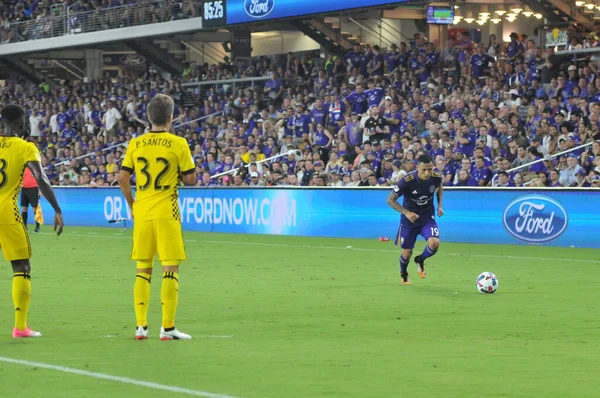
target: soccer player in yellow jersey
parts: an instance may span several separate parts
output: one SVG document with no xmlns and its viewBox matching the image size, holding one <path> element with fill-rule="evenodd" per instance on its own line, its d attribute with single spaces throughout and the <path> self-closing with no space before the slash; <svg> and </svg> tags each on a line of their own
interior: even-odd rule
<svg viewBox="0 0 600 398">
<path fill-rule="evenodd" d="M 26 131 L 25 112 L 21 107 L 14 105 L 7 105 L 1 110 L 2 122 L 0 137 L 0 247 L 3 253 L 5 260 L 11 262 L 14 274 L 12 285 L 12 295 L 15 311 L 15 326 L 12 334 L 13 338 L 41 337 L 41 333 L 31 330 L 27 324 L 27 318 L 31 293 L 30 259 L 31 255 L 31 247 L 27 231 L 23 221 L 18 203 L 18 199 L 25 167 L 29 168 L 37 182 L 41 191 L 56 212 L 54 220 L 54 229 L 57 235 L 61 234 L 64 226 L 62 213 L 48 179 L 42 171 L 40 153 L 34 145 L 20 138 Z"/>
<path fill-rule="evenodd" d="M 147 114 L 152 127 L 148 132 L 130 141 L 121 169 L 118 180 L 122 191 L 131 209 L 134 218 L 132 260 L 137 261 L 137 272 L 134 287 L 134 305 L 136 317 L 136 340 L 144 340 L 148 338 L 147 314 L 150 295 L 150 286 L 153 263 L 156 253 L 162 265 L 161 301 L 162 305 L 162 325 L 160 335 L 160 340 L 173 340 L 192 339 L 189 335 L 175 329 L 175 317 L 178 301 L 178 289 L 179 267 L 181 261 L 186 260 L 182 231 L 177 189 L 180 179 L 187 185 L 194 185 L 197 181 L 194 162 L 187 141 L 169 132 L 173 119 L 174 103 L 170 96 L 160 94 L 153 98 L 148 105 Z M 134 171 L 136 175 L 136 198 L 133 197 L 130 180 Z"/>
</svg>

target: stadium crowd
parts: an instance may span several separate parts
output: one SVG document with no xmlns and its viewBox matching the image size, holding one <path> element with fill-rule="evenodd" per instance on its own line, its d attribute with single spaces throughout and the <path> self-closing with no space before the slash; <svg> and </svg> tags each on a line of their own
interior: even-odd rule
<svg viewBox="0 0 600 398">
<path fill-rule="evenodd" d="M 446 186 L 497 186 L 600 187 L 600 95 L 597 64 L 589 59 L 575 62 L 572 57 L 555 54 L 553 49 L 536 48 L 533 42 L 513 32 L 510 43 L 500 44 L 492 34 L 487 43 L 474 43 L 466 32 L 458 42 L 451 41 L 441 51 L 417 34 L 413 41 L 384 50 L 377 46 L 356 46 L 343 57 L 287 54 L 278 60 L 263 57 L 250 63 L 226 61 L 218 65 L 188 65 L 181 77 L 166 79 L 152 71 L 140 77 L 128 76 L 88 83 L 67 82 L 52 90 L 47 84 L 31 88 L 22 81 L 11 80 L 1 91 L 0 105 L 17 102 L 27 109 L 32 137 L 44 155 L 43 164 L 50 179 L 55 185 L 114 186 L 127 140 L 144 132 L 148 125 L 145 112 L 148 101 L 158 92 L 171 94 L 177 104 L 173 132 L 188 139 L 199 174 L 198 186 L 389 186 L 415 168 L 415 158 L 429 153 Z M 196 106 L 184 107 L 184 82 L 261 76 L 269 77 L 263 86 L 234 90 L 229 87 L 197 90 Z M 260 162 L 275 155 L 283 155 L 266 162 Z M 574 149 L 583 144 L 591 144 L 585 148 Z"/>
<path fill-rule="evenodd" d="M 21 0 L 19 1 L 0 1 L 0 44 L 72 34 L 161 22 L 198 16 L 198 2 L 193 0 L 38 0 Z"/>
</svg>

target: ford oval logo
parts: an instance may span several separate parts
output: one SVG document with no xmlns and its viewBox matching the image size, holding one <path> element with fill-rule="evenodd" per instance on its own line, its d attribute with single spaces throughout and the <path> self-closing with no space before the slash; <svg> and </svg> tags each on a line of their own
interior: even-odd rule
<svg viewBox="0 0 600 398">
<path fill-rule="evenodd" d="M 506 207 L 503 217 L 504 226 L 509 233 L 517 239 L 527 243 L 540 244 L 552 241 L 559 237 L 566 229 L 568 222 L 568 216 L 563 206 L 555 200 L 549 197 L 541 195 L 525 195 L 514 200 Z"/>
<path fill-rule="evenodd" d="M 244 0 L 244 9 L 247 15 L 253 18 L 258 19 L 263 18 L 269 15 L 273 11 L 275 4 L 275 0 Z"/>
</svg>

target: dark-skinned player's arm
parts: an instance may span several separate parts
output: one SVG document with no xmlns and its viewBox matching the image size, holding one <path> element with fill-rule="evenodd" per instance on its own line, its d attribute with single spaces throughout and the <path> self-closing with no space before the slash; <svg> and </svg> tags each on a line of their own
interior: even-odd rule
<svg viewBox="0 0 600 398">
<path fill-rule="evenodd" d="M 55 195 L 49 180 L 43 171 L 40 162 L 28 162 L 27 166 L 31 171 L 38 184 L 40 191 L 55 211 L 54 224 L 54 230 L 59 237 L 62 234 L 64 226 L 64 222 L 62 212 Z"/>
<path fill-rule="evenodd" d="M 443 206 L 443 185 L 441 182 L 440 185 L 436 190 L 437 199 L 438 203 L 438 217 L 442 217 L 444 215 Z"/>
<path fill-rule="evenodd" d="M 135 201 L 133 195 L 131 186 L 131 182 L 132 170 L 122 167 L 117 178 L 119 185 L 124 196 L 131 210 L 133 218 L 133 205 Z"/>
<path fill-rule="evenodd" d="M 191 186 L 196 185 L 197 181 L 198 182 L 196 173 L 195 168 L 185 172 L 181 172 L 180 174 L 180 178 L 184 185 Z"/>
<path fill-rule="evenodd" d="M 397 202 L 401 195 L 397 195 L 393 190 L 389 195 L 386 202 L 391 207 L 398 212 L 404 215 L 407 219 L 413 223 L 420 217 L 418 215 L 408 210 Z"/>
</svg>

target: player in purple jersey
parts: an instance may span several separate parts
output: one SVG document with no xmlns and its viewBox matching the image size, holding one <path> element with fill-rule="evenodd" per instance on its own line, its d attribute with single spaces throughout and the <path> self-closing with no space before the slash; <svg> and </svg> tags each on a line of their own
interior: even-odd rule
<svg viewBox="0 0 600 398">
<path fill-rule="evenodd" d="M 433 256 L 437 252 L 440 243 L 438 226 L 435 220 L 434 192 L 437 196 L 438 206 L 437 213 L 439 218 L 444 214 L 442 206 L 443 189 L 442 185 L 443 179 L 441 173 L 433 168 L 432 159 L 427 155 L 421 155 L 418 159 L 417 170 L 407 174 L 399 180 L 388 197 L 387 202 L 390 206 L 401 214 L 401 220 L 395 243 L 401 245 L 400 267 L 401 283 L 407 285 L 411 283 L 409 278 L 407 269 L 418 234 L 423 236 L 427 242 L 425 249 L 415 260 L 419 276 L 423 279 L 426 277 L 425 264 L 426 259 Z M 398 200 L 402 196 L 404 196 L 403 205 L 398 204 Z"/>
</svg>

